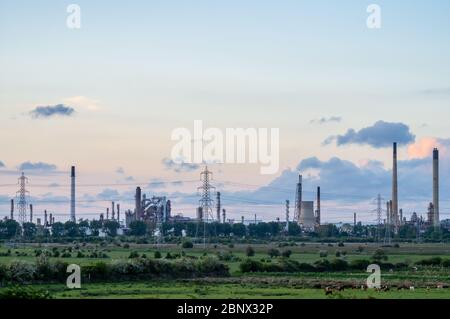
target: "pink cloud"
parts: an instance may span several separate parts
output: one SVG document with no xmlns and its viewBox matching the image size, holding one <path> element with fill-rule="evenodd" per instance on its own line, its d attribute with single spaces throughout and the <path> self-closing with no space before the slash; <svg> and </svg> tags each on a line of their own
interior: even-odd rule
<svg viewBox="0 0 450 319">
<path fill-rule="evenodd" d="M 441 154 L 445 155 L 448 154 L 450 149 L 447 140 L 438 139 L 438 138 L 427 137 L 421 139 L 408 147 L 408 155 L 411 159 L 418 158 L 423 158 L 430 157 L 434 148 L 439 148 Z"/>
</svg>

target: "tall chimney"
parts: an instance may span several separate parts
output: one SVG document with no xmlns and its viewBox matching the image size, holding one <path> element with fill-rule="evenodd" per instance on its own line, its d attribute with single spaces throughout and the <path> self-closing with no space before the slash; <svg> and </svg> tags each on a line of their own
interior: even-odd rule
<svg viewBox="0 0 450 319">
<path fill-rule="evenodd" d="M 321 188 L 319 187 L 317 187 L 317 217 L 316 215 L 317 225 L 319 225 L 320 227 L 321 221 Z"/>
<path fill-rule="evenodd" d="M 301 216 L 302 198 L 302 175 L 299 175 L 299 181 L 297 185 L 296 196 L 296 201 L 295 205 L 296 205 L 294 213 L 294 216 L 295 222 L 300 223 Z"/>
<path fill-rule="evenodd" d="M 290 201 L 288 200 L 286 200 L 286 223 L 285 230 L 287 234 L 289 231 L 289 211 Z"/>
<path fill-rule="evenodd" d="M 112 205 L 112 211 L 111 209 L 112 215 L 112 220 L 116 219 L 115 218 L 115 204 L 113 200 Z"/>
<path fill-rule="evenodd" d="M 117 221 L 120 221 L 120 204 L 117 204 Z"/>
<path fill-rule="evenodd" d="M 44 210 L 44 226 L 47 226 L 48 221 L 47 216 L 47 210 Z"/>
<path fill-rule="evenodd" d="M 222 193 L 218 192 L 216 194 L 216 217 L 218 222 L 220 223 L 220 219 L 221 205 L 221 194 Z"/>
<path fill-rule="evenodd" d="M 433 199 L 434 213 L 433 220 L 435 228 L 440 226 L 439 205 L 439 151 L 436 147 L 433 151 Z"/>
<path fill-rule="evenodd" d="M 241 223 L 244 224 L 244 216 L 241 216 Z"/>
<path fill-rule="evenodd" d="M 357 215 L 355 211 L 354 216 L 354 225 L 356 228 L 357 222 Z"/>
<path fill-rule="evenodd" d="M 224 209 L 222 209 L 222 218 L 224 225 L 226 222 L 226 210 Z"/>
<path fill-rule="evenodd" d="M 31 204 L 29 205 L 30 211 L 30 223 L 34 222 L 33 221 L 33 205 Z"/>
<path fill-rule="evenodd" d="M 75 166 L 72 166 L 71 169 L 71 194 L 70 213 L 70 218 L 72 222 L 76 222 L 75 207 Z"/>
<path fill-rule="evenodd" d="M 106 220 L 109 220 L 109 208 L 107 208 L 106 211 Z"/>
<path fill-rule="evenodd" d="M 52 214 L 51 212 L 49 216 L 50 220 L 50 225 L 54 224 L 53 223 L 53 219 Z"/>
<path fill-rule="evenodd" d="M 393 218 L 393 224 L 397 225 L 398 221 L 398 181 L 397 160 L 397 143 L 393 143 L 393 167 L 392 188 L 392 201 L 391 214 Z"/>
<path fill-rule="evenodd" d="M 11 199 L 11 203 L 10 214 L 11 220 L 14 220 L 14 199 Z"/>
<path fill-rule="evenodd" d="M 136 220 L 140 220 L 141 216 L 141 188 L 139 187 L 136 188 L 135 201 L 136 219 Z"/>
</svg>

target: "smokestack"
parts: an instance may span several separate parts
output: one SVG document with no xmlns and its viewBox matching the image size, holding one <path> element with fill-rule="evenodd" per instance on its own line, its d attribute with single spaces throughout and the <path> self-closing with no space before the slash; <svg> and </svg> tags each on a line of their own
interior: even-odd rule
<svg viewBox="0 0 450 319">
<path fill-rule="evenodd" d="M 403 209 L 401 209 L 399 210 L 400 218 L 400 225 L 404 224 L 403 223 Z"/>
<path fill-rule="evenodd" d="M 320 227 L 321 221 L 321 188 L 319 187 L 317 187 L 317 213 L 316 220 L 317 218 L 317 223 Z"/>
<path fill-rule="evenodd" d="M 355 211 L 354 216 L 354 227 L 356 227 L 357 223 L 357 215 Z"/>
<path fill-rule="evenodd" d="M 50 225 L 54 224 L 53 223 L 53 220 L 52 213 L 50 213 L 49 217 L 50 221 Z"/>
<path fill-rule="evenodd" d="M 135 201 L 136 219 L 136 220 L 140 220 L 141 216 L 141 188 L 139 187 L 136 188 Z"/>
<path fill-rule="evenodd" d="M 433 220 L 435 228 L 440 226 L 439 205 L 439 151 L 436 147 L 433 151 L 433 199 L 434 213 Z"/>
<path fill-rule="evenodd" d="M 72 166 L 71 169 L 71 196 L 70 213 L 70 217 L 72 222 L 76 222 L 75 207 L 75 166 Z"/>
<path fill-rule="evenodd" d="M 44 210 L 44 226 L 47 226 L 48 221 L 47 216 L 47 210 Z"/>
<path fill-rule="evenodd" d="M 224 209 L 222 209 L 222 218 L 224 225 L 226 222 L 226 210 Z"/>
<path fill-rule="evenodd" d="M 216 210 L 217 220 L 220 224 L 220 220 L 221 204 L 221 193 L 219 192 L 217 192 L 216 197 Z"/>
<path fill-rule="evenodd" d="M 199 222 L 203 220 L 203 209 L 202 207 L 198 207 L 197 210 L 197 219 Z"/>
<path fill-rule="evenodd" d="M 115 204 L 113 200 L 112 205 L 112 211 L 111 209 L 112 215 L 112 220 L 116 219 L 115 218 Z"/>
<path fill-rule="evenodd" d="M 107 208 L 106 211 L 106 220 L 109 220 L 109 208 Z"/>
<path fill-rule="evenodd" d="M 398 182 L 397 161 L 397 143 L 393 143 L 393 167 L 392 188 L 392 201 L 391 214 L 393 217 L 393 224 L 397 224 L 398 220 Z"/>
<path fill-rule="evenodd" d="M 33 205 L 31 204 L 29 205 L 30 211 L 30 223 L 34 222 L 33 221 Z"/>
<path fill-rule="evenodd" d="M 117 204 L 117 221 L 120 221 L 120 204 Z"/>
<path fill-rule="evenodd" d="M 103 221 L 104 219 L 104 215 L 102 212 L 100 215 L 100 221 L 104 222 Z"/>
<path fill-rule="evenodd" d="M 11 199 L 11 203 L 10 214 L 11 220 L 14 220 L 14 199 Z"/>
<path fill-rule="evenodd" d="M 244 224 L 244 216 L 241 216 L 241 223 Z"/>
<path fill-rule="evenodd" d="M 389 201 L 390 217 L 390 221 L 392 225 L 395 225 L 395 216 L 393 212 L 393 201 L 391 200 Z"/>
<path fill-rule="evenodd" d="M 290 204 L 289 200 L 286 200 L 286 223 L 285 230 L 287 234 L 289 231 L 289 208 Z"/>
<path fill-rule="evenodd" d="M 297 223 L 300 223 L 301 216 L 302 198 L 302 175 L 299 175 L 299 181 L 297 185 L 296 200 L 295 206 L 296 205 L 294 214 L 294 218 Z"/>
</svg>

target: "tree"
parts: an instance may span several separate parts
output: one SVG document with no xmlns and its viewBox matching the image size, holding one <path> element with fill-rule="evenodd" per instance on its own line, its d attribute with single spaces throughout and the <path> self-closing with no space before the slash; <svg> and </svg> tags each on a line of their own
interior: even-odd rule
<svg viewBox="0 0 450 319">
<path fill-rule="evenodd" d="M 23 229 L 23 234 L 25 238 L 29 239 L 33 239 L 36 235 L 37 229 L 35 224 L 31 223 L 25 223 L 22 225 Z"/>
<path fill-rule="evenodd" d="M 249 246 L 246 249 L 246 253 L 247 257 L 253 257 L 255 254 L 255 249 L 254 251 L 253 247 Z"/>
<path fill-rule="evenodd" d="M 5 221 L 0 221 L 0 236 L 1 238 L 10 239 L 16 236 L 16 235 L 20 235 L 22 230 L 20 224 L 14 220 L 9 219 Z"/>
<path fill-rule="evenodd" d="M 280 255 L 280 251 L 277 249 L 272 248 L 268 250 L 268 254 L 270 258 L 279 257 Z"/>
<path fill-rule="evenodd" d="M 52 224 L 52 236 L 58 238 L 64 236 L 65 228 L 64 224 L 60 222 L 55 222 L 57 223 Z"/>
<path fill-rule="evenodd" d="M 144 236 L 147 232 L 147 225 L 145 222 L 141 221 L 132 221 L 129 226 L 130 229 L 129 234 L 133 236 Z"/>
<path fill-rule="evenodd" d="M 189 249 L 193 248 L 194 246 L 192 242 L 190 241 L 185 241 L 184 243 L 183 241 L 182 248 Z"/>
<path fill-rule="evenodd" d="M 235 236 L 242 237 L 246 235 L 246 228 L 244 224 L 240 223 L 236 224 L 233 224 L 232 227 L 232 232 Z"/>
<path fill-rule="evenodd" d="M 114 237 L 117 236 L 117 231 L 120 226 L 118 222 L 116 221 L 110 220 L 108 220 L 104 222 L 104 228 L 108 236 Z"/>
<path fill-rule="evenodd" d="M 292 251 L 290 250 L 286 250 L 282 252 L 282 256 L 286 258 L 290 258 L 291 254 L 292 256 Z"/>
<path fill-rule="evenodd" d="M 381 262 L 379 261 L 384 261 L 388 260 L 388 257 L 384 251 L 385 250 L 379 249 L 377 249 L 374 253 L 372 257 L 374 261 Z"/>
<path fill-rule="evenodd" d="M 73 237 L 77 237 L 79 233 L 78 229 L 78 225 L 75 222 L 71 221 L 67 221 L 64 225 L 65 232 L 66 236 L 73 238 Z"/>
<path fill-rule="evenodd" d="M 78 224 L 78 232 L 80 236 L 85 237 L 89 228 L 89 221 L 85 220 L 81 220 Z"/>
<path fill-rule="evenodd" d="M 93 236 L 97 236 L 99 235 L 99 231 L 102 227 L 102 222 L 98 220 L 93 220 L 91 221 L 90 222 L 90 227 L 91 233 Z"/>
</svg>

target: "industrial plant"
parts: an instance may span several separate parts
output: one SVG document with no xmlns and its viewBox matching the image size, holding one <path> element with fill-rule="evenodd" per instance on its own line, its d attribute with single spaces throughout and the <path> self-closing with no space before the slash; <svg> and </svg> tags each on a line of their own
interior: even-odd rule
<svg viewBox="0 0 450 319">
<path fill-rule="evenodd" d="M 122 216 L 120 203 L 112 202 L 104 211 L 97 214 L 99 222 L 114 221 L 118 223 L 118 234 L 126 234 L 131 224 L 136 221 L 141 221 L 147 224 L 153 235 L 160 240 L 163 232 L 162 228 L 164 223 L 178 222 L 193 223 L 204 225 L 210 223 L 234 224 L 239 222 L 245 224 L 256 224 L 260 222 L 256 214 L 250 218 L 243 217 L 238 221 L 227 217 L 227 212 L 223 205 L 222 192 L 217 191 L 211 183 L 213 174 L 206 166 L 200 174 L 200 185 L 197 189 L 199 198 L 199 204 L 195 212 L 195 217 L 187 217 L 180 214 L 176 215 L 172 214 L 172 202 L 168 197 L 144 194 L 140 186 L 135 187 L 134 208 L 125 210 Z M 392 197 L 383 203 L 383 199 L 378 194 L 376 211 L 377 239 L 381 242 L 390 243 L 392 237 L 398 233 L 400 227 L 407 224 L 413 225 L 419 234 L 429 228 L 440 228 L 439 201 L 439 150 L 435 148 L 432 154 L 432 199 L 428 206 L 425 218 L 416 212 L 411 212 L 411 217 L 408 221 L 399 203 L 398 164 L 397 143 L 393 143 L 392 164 Z M 303 191 L 303 176 L 299 173 L 298 182 L 295 186 L 295 202 L 293 218 L 290 218 L 290 200 L 285 201 L 285 218 L 277 218 L 276 222 L 283 224 L 285 232 L 289 233 L 289 224 L 294 223 L 298 225 L 304 234 L 315 232 L 323 225 L 321 203 L 321 186 L 316 186 L 316 198 L 305 198 Z M 32 203 L 28 202 L 27 178 L 23 172 L 18 180 L 19 189 L 15 198 L 11 199 L 10 214 L 3 219 L 15 220 L 21 224 L 28 223 L 35 223 L 37 227 L 48 229 L 51 233 L 51 227 L 55 222 L 55 216 L 44 208 L 43 217 L 35 218 L 37 215 Z M 77 204 L 76 191 L 76 169 L 73 165 L 70 170 L 70 208 L 69 221 L 77 223 L 76 208 Z M 355 211 L 353 225 L 357 226 L 357 215 Z"/>
</svg>

